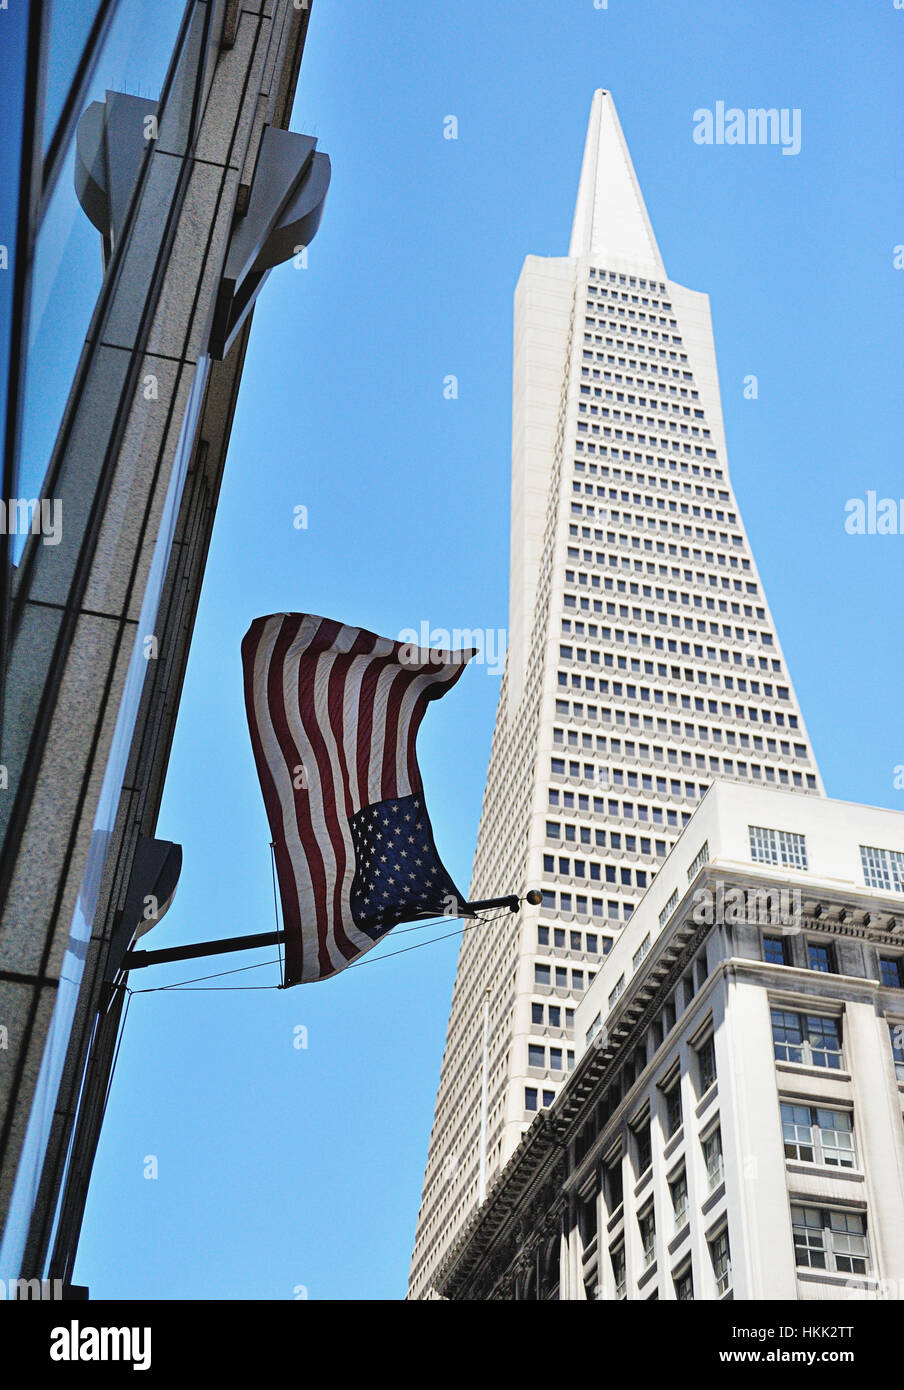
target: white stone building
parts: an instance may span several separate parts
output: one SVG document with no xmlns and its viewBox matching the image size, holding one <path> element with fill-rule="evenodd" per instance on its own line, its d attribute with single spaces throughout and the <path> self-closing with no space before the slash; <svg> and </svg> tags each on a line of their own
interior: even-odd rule
<svg viewBox="0 0 904 1390">
<path fill-rule="evenodd" d="M 452 1298 L 837 1300 L 904 1297 L 904 814 L 719 782 L 712 787 L 575 1011 L 577 1065 L 554 1105 L 537 1119 L 447 1260 L 436 1282 Z"/>
</svg>

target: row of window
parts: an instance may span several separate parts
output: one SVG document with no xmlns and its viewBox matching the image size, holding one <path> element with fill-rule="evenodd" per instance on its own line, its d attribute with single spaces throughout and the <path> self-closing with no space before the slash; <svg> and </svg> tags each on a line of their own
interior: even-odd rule
<svg viewBox="0 0 904 1390">
<path fill-rule="evenodd" d="M 620 736 L 610 738 L 584 730 L 553 726 L 553 742 L 556 747 L 581 750 L 585 756 L 593 752 L 662 763 L 705 771 L 707 767 L 706 755 L 661 745 L 637 744 Z M 609 774 L 610 784 L 652 791 L 654 774 L 613 768 Z M 685 723 L 683 728 L 678 720 L 672 720 L 672 737 L 710 741 L 710 731 L 707 726 Z M 780 751 L 777 739 L 753 735 L 752 746 L 759 751 L 766 749 L 775 756 Z M 740 741 L 732 730 L 726 730 L 726 743 L 733 748 L 738 741 L 745 750 L 751 746 L 751 736 L 745 734 Z M 556 715 L 568 715 L 570 710 L 568 701 L 556 699 Z M 655 789 L 664 795 L 667 789 L 665 778 L 659 777 Z M 585 705 L 574 702 L 575 717 L 583 719 Z M 587 705 L 587 718 L 598 718 L 598 706 Z M 804 759 L 807 755 L 805 745 L 795 745 L 795 755 Z M 781 751 L 784 756 L 791 757 L 791 744 L 781 741 Z M 713 742 L 722 744 L 722 731 L 713 728 Z M 719 758 L 710 757 L 708 767 L 714 771 L 719 767 Z M 667 721 L 661 719 L 662 733 L 668 734 Z M 600 781 L 606 781 L 606 768 L 600 768 Z M 611 716 L 611 711 L 604 710 L 604 716 Z"/>
<path fill-rule="evenodd" d="M 611 693 L 616 698 L 651 704 L 667 704 L 689 710 L 708 711 L 728 719 L 749 717 L 750 707 L 677 692 L 620 682 L 569 670 L 558 672 L 558 687 L 607 695 Z M 763 698 L 787 701 L 790 697 L 788 689 L 742 677 L 724 676 L 724 690 Z M 783 720 L 779 721 L 779 712 L 757 706 L 754 722 L 770 723 L 774 714 L 776 725 L 782 726 Z M 653 678 L 654 663 L 631 660 L 631 670 Z M 693 672 L 672 666 L 671 680 L 693 680 Z M 603 706 L 596 714 L 587 716 L 611 723 L 613 711 Z M 669 669 L 663 663 L 656 667 L 659 677 L 669 679 Z M 622 725 L 626 723 L 624 711 L 615 711 L 615 722 Z M 631 727 L 640 728 L 639 715 L 631 714 Z M 644 715 L 644 727 L 653 730 L 652 718 Z M 661 733 L 669 732 L 663 721 L 659 721 L 657 727 Z M 720 678 L 714 674 L 712 680 L 713 686 L 720 685 Z M 788 727 L 797 728 L 798 724 L 789 717 Z M 619 658 L 620 669 L 628 669 L 623 658 Z M 668 650 L 677 650 L 675 644 L 670 642 Z"/>
<path fill-rule="evenodd" d="M 546 825 L 546 839 L 556 841 L 564 839 L 566 843 L 573 843 L 605 849 L 607 844 L 607 834 L 605 830 L 576 825 L 571 823 L 547 820 Z M 653 854 L 664 859 L 667 853 L 666 841 L 658 839 L 654 841 L 645 836 L 637 836 L 620 832 L 610 832 L 609 837 L 610 848 L 614 850 L 624 849 L 630 853 L 640 852 L 645 855 Z"/>
<path fill-rule="evenodd" d="M 619 557 L 569 544 L 566 552 L 568 561 L 580 562 L 586 565 L 632 572 L 638 576 L 644 574 L 680 580 L 690 583 L 695 582 L 704 587 L 754 596 L 758 596 L 759 592 L 756 582 L 725 575 L 693 570 L 623 555 Z M 617 592 L 624 592 L 626 580 L 619 578 L 615 580 Z M 636 592 L 635 581 L 631 581 L 631 592 Z"/>
<path fill-rule="evenodd" d="M 796 1263 L 798 1267 L 864 1276 L 870 1270 L 865 1213 L 792 1203 L 790 1210 Z M 707 1242 L 712 1266 L 716 1296 L 725 1297 L 731 1289 L 731 1260 L 727 1226 Z M 626 1298 L 625 1248 L 623 1242 L 610 1251 L 616 1299 Z M 673 1277 L 677 1301 L 691 1301 L 695 1298 L 691 1265 L 687 1262 Z M 651 1210 L 641 1223 L 645 1269 L 655 1261 L 655 1228 Z"/>
<path fill-rule="evenodd" d="M 586 665 L 610 668 L 637 673 L 654 674 L 654 664 L 634 657 L 616 656 L 609 652 L 603 652 L 593 649 L 589 651 L 584 647 L 561 644 L 559 648 L 559 660 Z M 722 687 L 723 679 L 718 673 L 677 667 L 668 668 L 664 663 L 659 663 L 655 671 L 661 678 L 703 686 Z M 727 717 L 770 723 L 772 712 L 759 707 L 730 704 L 726 712 Z M 654 645 L 657 650 L 677 650 L 678 645 L 685 647 L 685 643 L 679 644 L 660 638 L 653 639 L 643 635 L 639 644 L 643 649 Z M 581 687 L 568 677 L 578 672 L 560 673 L 559 686 Z M 791 700 L 788 688 L 779 685 L 774 698 L 785 701 Z M 734 689 L 734 677 L 724 676 L 725 689 Z M 773 698 L 771 686 L 763 686 L 765 698 Z M 630 692 L 626 698 L 635 698 L 634 692 Z"/>
<path fill-rule="evenodd" d="M 590 916 L 611 921 L 629 921 L 634 909 L 634 904 L 617 900 L 605 900 L 601 898 L 568 892 L 557 892 L 551 889 L 541 889 L 541 906 L 545 912 Z"/>
<path fill-rule="evenodd" d="M 626 489 L 572 479 L 572 497 L 593 498 L 641 506 L 651 507 L 661 500 L 656 494 L 657 490 L 691 497 L 708 498 L 715 501 L 716 495 L 714 488 L 679 481 L 655 474 L 648 475 L 638 474 L 636 478 L 637 485 L 652 489 L 652 493 L 630 492 Z M 715 519 L 733 525 L 737 523 L 737 514 L 708 506 L 704 503 L 703 514 L 706 519 Z M 575 473 L 586 476 L 588 470 L 584 461 L 575 464 Z M 609 468 L 598 470 L 595 464 L 591 470 L 595 474 L 601 472 L 608 477 Z M 725 491 L 719 491 L 719 499 L 728 502 L 729 494 Z M 764 610 L 760 610 L 759 616 L 765 618 Z M 622 470 L 617 470 L 620 478 Z M 699 505 L 693 503 L 681 505 Z M 699 508 L 694 514 L 699 515 Z"/>
<path fill-rule="evenodd" d="M 649 555 L 670 556 L 735 570 L 750 571 L 750 561 L 744 556 L 740 557 L 718 548 L 716 533 L 702 527 L 676 523 L 661 523 L 662 532 L 669 530 L 676 540 L 665 541 L 631 533 L 604 531 L 601 524 L 581 524 L 576 521 L 568 524 L 568 537 L 574 541 L 595 542 L 624 552 L 635 551 Z M 686 541 L 707 542 L 716 548 L 702 551 L 698 546 L 678 542 L 682 535 Z M 619 556 L 610 553 L 607 562 L 610 568 L 619 568 Z M 656 529 L 651 519 L 648 530 Z M 615 437 L 619 438 L 619 431 L 615 431 Z"/>
<path fill-rule="evenodd" d="M 542 924 L 537 927 L 538 946 L 552 946 L 557 949 L 562 949 L 591 954 L 606 954 L 611 948 L 613 938 L 595 933 L 584 933 L 579 930 L 567 930 L 563 928 L 551 927 Z"/>
<path fill-rule="evenodd" d="M 600 525 L 627 527 L 663 535 L 695 537 L 723 547 L 729 546 L 729 534 L 655 516 L 643 517 L 592 502 L 572 501 L 570 505 L 570 516 L 579 519 L 584 518 Z M 612 546 L 617 545 L 624 548 L 634 544 L 631 533 L 593 530 L 593 538 Z M 699 516 L 701 511 L 711 511 L 693 504 L 669 502 L 667 509 L 665 499 L 658 499 L 662 509 Z M 742 537 L 731 534 L 731 543 L 736 546 L 742 545 Z M 568 529 L 571 536 L 578 535 L 577 527 Z M 582 528 L 580 534 L 590 536 L 589 529 Z M 725 560 L 716 554 L 716 562 L 725 564 Z M 633 548 L 640 549 L 639 541 Z"/>
<path fill-rule="evenodd" d="M 677 612 L 658 612 L 653 609 L 644 610 L 581 595 L 567 593 L 563 594 L 563 608 L 566 615 L 570 612 L 586 614 L 588 623 L 591 615 L 613 617 L 626 621 L 651 626 L 668 627 L 704 638 L 742 643 L 745 648 L 771 645 L 771 634 L 753 629 L 746 631 L 703 618 L 683 617 Z M 752 667 L 758 659 L 760 671 L 770 669 L 764 657 L 749 650 L 733 663 Z M 594 636 L 583 620 L 573 622 L 569 619 L 562 627 L 563 634 Z M 707 659 L 716 660 L 715 647 L 706 647 Z M 694 648 L 694 655 L 703 658 L 703 646 L 698 643 Z M 601 630 L 604 640 L 611 640 L 608 629 Z M 719 652 L 724 665 L 728 660 L 728 652 Z M 702 599 L 698 599 L 698 606 L 702 607 Z"/>
<path fill-rule="evenodd" d="M 653 824 L 677 827 L 686 825 L 690 819 L 690 813 L 638 804 L 636 818 L 640 821 L 649 821 Z M 558 788 L 550 788 L 548 792 L 548 805 L 550 809 L 576 809 L 589 812 L 591 799 L 588 794 L 578 793 L 576 802 L 574 792 Z M 631 820 L 635 820 L 635 804 L 631 802 L 620 802 L 595 796 L 592 799 L 592 813 Z M 613 832 L 609 832 L 610 848 L 618 848 L 613 842 Z"/>
<path fill-rule="evenodd" d="M 765 622 L 765 609 L 750 605 L 679 590 L 666 590 L 657 585 L 630 583 L 591 571 L 566 569 L 565 583 L 579 587 L 576 595 L 566 593 L 566 597 L 576 597 L 581 600 L 581 609 L 586 605 L 581 589 L 589 589 L 652 599 L 675 606 L 680 604 L 688 608 L 706 609 L 712 613 L 731 614 Z M 606 612 L 612 615 L 641 621 L 644 610 L 628 603 L 613 605 L 607 601 Z M 710 632 L 731 637 L 733 632 L 743 640 L 744 630 L 710 621 Z M 763 638 L 772 637 L 770 630 L 759 634 Z M 697 582 L 703 584 L 705 575 L 697 575 Z M 695 620 L 685 617 L 685 621 L 707 622 L 704 618 Z M 706 627 L 698 627 L 698 632 L 706 632 Z M 693 573 L 689 572 L 689 582 L 693 582 Z M 680 570 L 675 577 L 680 579 Z"/>
<path fill-rule="evenodd" d="M 667 762 L 705 770 L 706 764 L 705 755 L 649 743 L 573 730 L 567 730 L 567 742 L 570 747 L 580 746 L 583 750 L 646 761 Z M 658 734 L 720 745 L 723 740 L 730 747 L 752 748 L 760 753 L 767 751 L 774 756 L 792 757 L 792 745 L 788 741 L 726 729 L 673 720 L 657 719 Z M 611 722 L 612 710 L 589 703 L 556 698 L 555 715 L 583 720 Z M 793 756 L 807 758 L 806 744 L 793 744 Z M 709 767 L 715 771 L 719 765 L 718 759 L 710 758 Z M 644 721 L 653 732 L 653 720 Z M 641 727 L 636 715 L 633 727 Z M 557 743 L 565 742 L 564 736 L 558 739 L 554 738 Z M 690 697 L 684 697 L 687 704 L 690 709 Z M 716 701 L 709 704 L 716 708 Z"/>
<path fill-rule="evenodd" d="M 718 773 L 720 769 L 730 776 L 748 777 L 748 773 L 753 780 L 782 785 L 806 786 L 813 791 L 816 787 L 815 774 L 790 771 L 740 760 L 709 758 L 711 772 Z M 610 786 L 610 771 L 607 767 L 571 759 L 552 757 L 550 761 L 550 775 L 556 777 L 565 777 Z M 708 783 L 682 782 L 678 779 L 656 777 L 656 791 L 661 796 L 667 795 L 689 799 L 702 798 L 708 788 Z M 624 784 L 653 793 L 652 778 L 646 775 L 616 770 L 612 777 L 613 788 Z M 607 808 L 609 814 L 619 815 L 617 802 L 610 802 Z M 638 814 L 640 819 L 650 819 L 649 808 L 643 807 Z M 651 818 L 661 823 L 662 816 Z M 698 761 L 703 762 L 702 756 L 698 754 Z M 633 810 L 625 813 L 633 817 Z"/>
<path fill-rule="evenodd" d="M 610 387 L 592 386 L 585 379 L 580 386 L 580 395 L 579 414 L 634 422 L 671 430 L 672 420 L 639 415 L 637 411 L 650 409 L 662 413 L 662 417 L 673 416 L 686 420 L 705 421 L 704 412 L 698 407 L 681 404 L 676 400 L 667 400 L 664 387 L 661 394 L 642 396 L 620 390 L 613 391 Z M 695 425 L 691 428 L 691 435 L 701 438 L 711 438 L 710 431 L 705 424 Z M 611 406 L 597 405 L 597 401 L 613 402 Z M 724 514 L 717 514 L 720 520 L 724 520 Z M 706 514 L 712 516 L 711 508 Z M 733 524 L 736 519 L 732 513 Z"/>
<path fill-rule="evenodd" d="M 727 1227 L 723 1224 L 720 1230 L 707 1238 L 713 1272 L 716 1297 L 727 1295 L 731 1287 L 731 1266 Z M 689 1202 L 686 1166 L 682 1163 L 668 1181 L 672 1215 L 672 1231 L 669 1240 L 689 1223 Z M 636 1213 L 641 1244 L 643 1272 L 650 1269 L 657 1259 L 655 1206 L 652 1198 Z M 713 1192 L 722 1181 L 723 1165 L 720 1128 L 716 1126 L 702 1140 L 709 1193 Z M 626 1298 L 625 1244 L 622 1237 L 609 1249 L 616 1298 Z M 620 1164 L 616 1163 L 606 1170 L 605 1194 L 610 1218 L 622 1203 Z M 694 1299 L 690 1262 L 682 1261 L 679 1270 L 673 1275 L 677 1299 L 684 1300 Z M 582 1213 L 581 1230 L 586 1243 L 588 1214 Z M 595 1198 L 589 1218 L 595 1234 Z"/>
<path fill-rule="evenodd" d="M 625 333 L 623 337 L 604 336 L 603 332 L 584 331 L 583 336 L 583 358 L 591 361 L 595 352 L 591 344 L 604 345 L 626 352 L 635 352 L 640 356 L 687 362 L 687 353 L 675 351 L 675 347 L 663 347 L 659 345 L 660 331 L 628 325 L 620 325 L 618 331 Z M 612 363 L 626 364 L 626 357 L 604 354 L 597 349 L 596 360 L 606 360 Z M 706 457 L 715 459 L 716 453 L 714 449 L 706 449 Z M 681 344 L 681 339 L 676 335 L 670 340 L 678 348 Z M 662 342 L 669 343 L 670 335 L 664 332 L 661 336 Z M 653 362 L 640 364 L 652 370 Z M 697 456 L 702 457 L 702 449 L 694 449 Z M 684 452 L 690 455 L 691 449 L 686 444 Z M 684 374 L 688 379 L 692 379 L 690 372 Z"/>
<path fill-rule="evenodd" d="M 807 938 L 804 943 L 806 968 L 824 973 L 839 973 L 836 950 L 833 942 Z M 790 937 L 763 934 L 763 958 L 768 963 L 788 966 L 803 965 L 803 960 L 798 960 Z M 904 956 L 879 956 L 880 981 L 885 986 L 899 989 L 904 988 Z"/>
<path fill-rule="evenodd" d="M 904 853 L 882 848 L 860 846 L 861 862 L 866 885 L 874 888 L 904 892 Z"/>
<path fill-rule="evenodd" d="M 607 280 L 610 284 L 628 285 L 632 288 L 649 289 L 652 293 L 667 294 L 666 285 L 661 282 L 652 281 L 648 282 L 643 278 L 598 268 L 590 268 L 589 273 L 590 279 L 595 279 L 600 284 Z M 662 308 L 671 311 L 672 305 L 663 299 Z"/>
<path fill-rule="evenodd" d="M 581 459 L 574 459 L 573 464 L 575 474 L 606 477 L 634 483 L 635 473 L 630 469 L 624 469 Z M 723 471 L 706 465 L 670 458 L 655 461 L 661 467 L 667 468 L 669 472 L 723 480 Z M 600 369 L 582 367 L 581 376 L 601 379 Z M 719 489 L 718 500 L 729 501 L 730 495 L 725 489 Z M 713 488 L 707 487 L 704 491 L 709 498 L 716 495 Z M 636 481 L 641 484 L 645 483 L 644 475 L 636 474 Z M 654 486 L 654 479 L 652 475 L 646 478 L 647 485 Z M 611 374 L 603 370 L 602 379 L 611 380 Z M 704 490 L 695 485 L 694 490 L 697 495 L 703 495 Z M 651 466 L 654 460 L 648 457 L 646 461 Z M 621 380 L 621 376 L 616 376 L 616 380 Z M 614 450 L 613 457 L 618 457 Z"/>
<path fill-rule="evenodd" d="M 648 874 L 646 870 L 638 869 L 633 870 L 627 866 L 602 865 L 596 861 L 586 861 L 582 859 L 571 860 L 567 857 L 544 854 L 543 859 L 543 872 L 600 882 L 618 883 L 629 888 L 633 886 L 642 890 L 648 886 Z"/>
<path fill-rule="evenodd" d="M 843 1065 L 842 1030 L 840 1017 L 809 1014 L 775 1007 L 771 1011 L 774 1053 L 776 1060 L 840 1071 Z M 899 1081 L 904 1082 L 904 1024 L 890 1022 L 889 1029 L 896 1075 Z"/>
<path fill-rule="evenodd" d="M 781 864 L 786 867 L 807 870 L 807 859 L 805 837 L 798 833 L 757 826 L 749 826 L 748 831 L 751 856 L 754 862 L 770 864 Z"/>
<path fill-rule="evenodd" d="M 553 1071 L 562 1071 L 567 1067 L 569 1071 L 574 1067 L 575 1054 L 572 1049 L 563 1049 L 558 1046 L 547 1046 L 541 1043 L 529 1042 L 527 1050 L 527 1067 Z"/>
<path fill-rule="evenodd" d="M 866 1214 L 792 1203 L 791 1216 L 797 1266 L 858 1274 L 867 1273 Z M 847 1111 L 783 1100 L 781 1110 L 784 1151 L 787 1158 L 837 1168 L 854 1168 L 855 1162 L 852 1115 Z M 687 1170 L 683 1163 L 668 1180 L 674 1233 L 682 1230 L 689 1220 Z M 709 1192 L 716 1190 L 723 1178 L 722 1136 L 718 1126 L 701 1139 Z M 652 1200 L 637 1213 L 645 1270 L 656 1260 L 654 1206 Z M 605 1190 L 610 1218 L 623 1201 L 621 1163 L 617 1160 L 605 1169 Z M 730 1288 L 730 1262 L 726 1237 L 717 1244 L 717 1257 L 713 1261 L 719 1296 Z M 611 1251 L 617 1298 L 621 1296 L 623 1242 Z M 642 1173 L 650 1163 L 649 1138 L 647 1134 L 638 1139 L 638 1168 Z M 680 1110 L 669 1115 L 675 1132 L 680 1123 Z"/>
<path fill-rule="evenodd" d="M 573 1028 L 574 1018 L 574 1008 L 564 1008 L 557 1004 L 548 1004 L 534 1001 L 531 1006 L 531 1018 L 532 1024 L 550 1028 L 559 1029 L 564 1026 L 567 1030 Z"/>
<path fill-rule="evenodd" d="M 602 1193 L 606 1209 L 606 1222 L 611 1223 L 624 1203 L 622 1158 L 618 1154 L 605 1162 L 602 1169 Z M 717 1123 L 700 1139 L 707 1178 L 707 1196 L 713 1193 L 722 1182 L 724 1169 L 721 1130 Z M 686 1164 L 683 1159 L 667 1178 L 674 1226 L 669 1239 L 687 1224 L 689 1216 L 687 1172 Z M 655 1233 L 653 1199 L 649 1200 L 638 1212 L 645 1255 L 651 1250 Z M 638 1177 L 649 1168 L 651 1161 L 647 1131 L 636 1134 L 635 1171 Z M 586 1245 L 596 1232 L 596 1197 L 582 1207 L 580 1215 L 582 1237 Z M 653 1263 L 650 1257 L 645 1264 Z"/>
<path fill-rule="evenodd" d="M 561 618 L 561 634 L 565 637 L 574 637 L 583 641 L 615 643 L 620 645 L 694 657 L 698 660 L 742 667 L 755 666 L 754 654 L 707 646 L 700 643 L 665 637 L 631 629 L 615 629 L 589 621 Z M 747 690 L 743 678 L 711 672 L 709 678 L 712 686 L 734 689 L 735 679 L 739 690 Z M 611 653 L 605 653 L 601 664 L 598 652 L 591 652 L 590 664 L 627 670 L 626 658 L 621 657 L 616 661 Z M 759 670 L 781 673 L 782 668 L 780 660 L 759 656 Z M 571 649 L 560 647 L 560 657 L 586 662 L 587 654 L 574 656 Z M 663 677 L 668 675 L 666 667 L 660 664 L 656 673 Z M 759 693 L 759 684 L 755 681 L 750 683 L 753 693 Z M 706 684 L 705 673 L 698 673 L 699 684 Z M 764 686 L 763 691 L 768 698 L 772 697 L 771 687 Z M 674 679 L 681 679 L 681 672 L 675 668 L 672 673 Z M 672 620 L 671 627 L 680 628 L 680 621 Z M 599 612 L 602 613 L 602 600 L 598 600 Z M 659 626 L 666 626 L 667 622 L 661 621 Z M 694 632 L 691 625 L 685 631 Z M 685 672 L 685 679 L 692 678 Z"/>
<path fill-rule="evenodd" d="M 651 696 L 650 689 L 620 682 L 611 682 L 611 694 L 617 698 L 667 704 L 689 710 L 719 714 L 728 720 L 734 717 L 732 704 L 672 691 L 653 691 Z M 586 717 L 606 722 L 613 722 L 620 727 L 654 732 L 653 716 L 588 704 Z M 558 688 L 604 695 L 610 695 L 610 682 L 605 679 L 572 671 L 559 671 L 557 677 Z M 783 712 L 759 708 L 759 717 L 764 724 L 773 722 L 779 727 L 785 727 L 786 717 Z M 660 734 L 677 733 L 658 717 L 655 727 Z M 796 715 L 787 715 L 787 727 L 796 729 L 800 726 Z M 743 740 L 755 737 L 738 732 L 737 736 L 742 748 L 752 746 Z M 734 747 L 734 730 L 725 730 L 725 741 Z M 711 729 L 713 742 L 721 742 L 721 731 Z M 644 663 L 645 673 L 652 675 L 653 669 L 652 663 Z M 738 685 L 746 693 L 748 684 L 738 679 Z M 774 687 L 763 686 L 771 699 Z M 675 679 L 680 679 L 680 672 L 676 672 Z M 732 678 L 726 677 L 726 686 Z M 683 732 L 687 735 L 687 726 Z"/>
<path fill-rule="evenodd" d="M 655 343 L 682 345 L 681 335 L 677 332 L 668 332 L 667 328 L 677 328 L 677 321 L 655 314 L 648 314 L 640 309 L 625 309 L 619 306 L 586 300 L 584 327 L 612 332 L 616 338 L 605 337 L 605 341 L 608 346 L 639 350 L 640 346 L 632 341 L 636 337 Z M 599 334 L 584 333 L 584 341 L 603 341 Z"/>
<path fill-rule="evenodd" d="M 534 981 L 536 986 L 561 988 L 583 993 L 586 984 L 590 983 L 595 977 L 596 972 L 562 966 L 557 966 L 536 962 L 534 966 Z"/>
</svg>

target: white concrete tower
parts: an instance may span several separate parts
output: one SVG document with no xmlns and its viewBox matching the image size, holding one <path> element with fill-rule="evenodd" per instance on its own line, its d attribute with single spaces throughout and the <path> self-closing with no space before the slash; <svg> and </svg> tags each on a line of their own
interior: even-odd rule
<svg viewBox="0 0 904 1390">
<path fill-rule="evenodd" d="M 489 1186 L 537 1111 L 551 1102 L 573 1061 L 573 1008 L 714 777 L 822 796 L 822 784 L 729 480 L 708 296 L 668 280 L 611 96 L 599 89 L 593 99 L 568 257 L 526 259 L 515 293 L 509 650 L 496 723 L 471 886 L 473 899 L 540 886 L 544 904 L 465 934 L 462 941 L 411 1268 L 409 1297 L 429 1297 L 432 1274 L 478 1203 L 484 996 L 491 992 L 487 1163 Z"/>
</svg>

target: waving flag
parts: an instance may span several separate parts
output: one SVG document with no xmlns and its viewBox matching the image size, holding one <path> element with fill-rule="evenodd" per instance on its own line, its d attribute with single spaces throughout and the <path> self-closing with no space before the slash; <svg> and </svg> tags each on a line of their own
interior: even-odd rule
<svg viewBox="0 0 904 1390">
<path fill-rule="evenodd" d="M 414 741 L 429 701 L 439 698 L 456 682 L 474 651 L 447 653 L 407 645 L 310 614 L 278 614 L 254 620 L 242 643 L 246 708 L 255 759 L 272 834 L 285 932 L 285 985 L 326 978 L 338 972 L 375 945 L 396 923 L 456 912 L 462 898 L 439 859 L 424 800 Z"/>
</svg>

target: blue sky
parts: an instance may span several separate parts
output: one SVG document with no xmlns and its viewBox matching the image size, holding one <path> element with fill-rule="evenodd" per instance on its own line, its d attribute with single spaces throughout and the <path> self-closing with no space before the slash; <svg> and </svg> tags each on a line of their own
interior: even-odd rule
<svg viewBox="0 0 904 1390">
<path fill-rule="evenodd" d="M 844 501 L 867 493 L 902 497 L 900 338 L 904 270 L 894 270 L 894 245 L 904 242 L 904 201 L 896 164 L 904 133 L 900 80 L 904 14 L 889 0 L 684 0 L 611 0 L 606 10 L 587 0 L 375 5 L 364 0 L 315 0 L 292 128 L 315 134 L 333 162 L 333 184 L 307 269 L 277 268 L 258 303 L 158 832 L 184 845 L 183 881 L 154 945 L 272 929 L 273 911 L 267 826 L 244 721 L 239 643 L 252 618 L 272 611 L 309 610 L 391 635 L 409 626 L 504 628 L 507 623 L 512 294 L 525 254 L 566 255 L 589 103 L 596 86 L 612 90 L 670 278 L 711 295 L 732 477 L 829 795 L 904 809 L 893 768 L 903 763 L 901 606 L 904 536 L 846 535 Z M 161 992 L 133 997 L 97 1160 L 75 1277 L 97 1297 L 238 1298 L 394 1299 L 404 1295 L 458 948 L 455 940 L 381 960 L 419 935 L 391 938 L 361 966 L 331 981 L 288 991 Z M 438 846 L 455 879 L 468 883 L 499 683 L 484 667 L 473 667 L 426 719 L 419 749 Z M 692 139 L 694 110 L 725 104 L 801 108 L 802 150 L 791 158 L 775 147 L 698 146 Z M 206 966 L 161 967 L 133 985 L 162 984 L 249 963 L 236 957 Z M 210 982 L 274 984 L 275 967 Z M 759 376 L 759 399 L 744 400 L 743 377 Z M 443 399 L 443 378 L 459 377 L 459 400 Z M 459 119 L 458 141 L 442 138 L 448 114 Z M 308 508 L 308 529 L 294 529 L 295 507 Z M 143 1177 L 147 1155 L 157 1156 L 157 1179 Z M 296 1026 L 307 1028 L 307 1049 L 293 1047 Z"/>
</svg>

